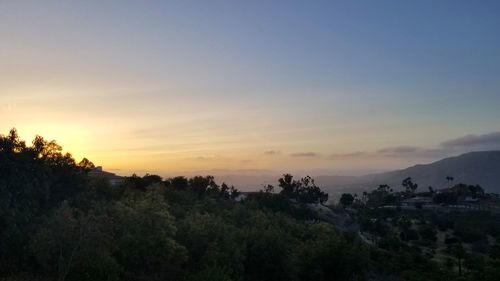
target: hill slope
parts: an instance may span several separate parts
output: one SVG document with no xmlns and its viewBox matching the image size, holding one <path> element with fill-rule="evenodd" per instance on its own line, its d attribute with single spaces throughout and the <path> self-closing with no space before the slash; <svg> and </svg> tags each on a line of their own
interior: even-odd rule
<svg viewBox="0 0 500 281">
<path fill-rule="evenodd" d="M 358 177 L 353 177 L 348 180 L 334 176 L 322 176 L 317 178 L 317 182 L 326 187 L 330 192 L 350 190 L 356 192 L 363 190 L 371 189 L 381 184 L 388 184 L 395 189 L 399 189 L 404 178 L 411 177 L 415 182 L 419 184 L 419 190 L 427 190 L 428 185 L 438 189 L 447 187 L 447 182 L 446 177 L 450 176 L 454 177 L 454 183 L 480 184 L 487 192 L 500 192 L 500 151 L 483 151 L 481 152 L 472 152 L 453 157 L 443 159 L 433 163 L 413 166 L 405 169 L 389 172 Z"/>
</svg>

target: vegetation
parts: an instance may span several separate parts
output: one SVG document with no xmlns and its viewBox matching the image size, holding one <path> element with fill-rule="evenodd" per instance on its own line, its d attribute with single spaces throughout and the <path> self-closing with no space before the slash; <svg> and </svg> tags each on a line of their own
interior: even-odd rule
<svg viewBox="0 0 500 281">
<path fill-rule="evenodd" d="M 0 136 L 0 280 L 65 280 L 69 281 L 92 280 L 228 280 L 266 281 L 274 280 L 500 280 L 499 217 L 489 213 L 450 213 L 384 208 L 389 204 L 398 204 L 403 196 L 414 196 L 418 186 L 409 179 L 404 180 L 405 192 L 396 193 L 388 185 L 382 185 L 361 198 L 347 193 L 339 199 L 343 208 L 325 207 L 328 197 L 309 177 L 296 180 L 287 173 L 279 181 L 279 191 L 272 186 L 265 186 L 261 192 L 249 194 L 244 201 L 236 200 L 241 193 L 227 184 L 218 185 L 212 176 L 176 177 L 165 179 L 157 175 L 129 176 L 122 183 L 113 185 L 104 178 L 88 176 L 95 166 L 87 158 L 78 163 L 57 144 L 37 136 L 30 146 L 19 139 L 13 129 L 7 136 Z M 332 218 L 344 218 L 360 228 L 350 232 Z M 481 190 L 467 186 L 467 190 L 481 194 Z"/>
<path fill-rule="evenodd" d="M 316 216 L 304 204 L 325 202 L 327 197 L 310 178 L 295 180 L 287 174 L 280 181 L 281 193 L 264 192 L 243 202 L 231 200 L 239 194 L 236 189 L 225 184 L 219 186 L 211 176 L 179 177 L 164 179 L 156 175 L 130 176 L 121 185 L 112 185 L 104 179 L 89 177 L 88 173 L 94 166 L 88 159 L 77 164 L 70 154 L 63 154 L 61 146 L 38 137 L 29 145 L 19 139 L 14 129 L 9 135 L 0 137 L 0 279 L 13 280 L 329 280 L 334 276 L 346 280 L 361 279 L 367 267 L 367 253 L 361 244 L 349 240 L 325 222 L 308 223 Z"/>
<path fill-rule="evenodd" d="M 500 214 L 481 207 L 481 201 L 498 203 L 498 195 L 486 194 L 480 186 L 460 183 L 445 190 L 437 191 L 428 187 L 429 191 L 417 193 L 417 184 L 412 182 L 411 178 L 407 178 L 402 181 L 401 192 L 396 192 L 386 185 L 382 185 L 370 192 L 364 192 L 361 200 L 355 200 L 350 205 L 356 210 L 351 214 L 360 222 L 361 235 L 373 246 L 370 253 L 372 258 L 377 257 L 376 267 L 394 272 L 399 270 L 404 279 L 413 280 L 443 280 L 447 278 L 453 280 L 495 280 L 500 278 L 500 268 L 494 266 L 499 262 Z M 353 196 L 349 194 L 343 194 L 339 201 L 340 205 L 345 206 Z M 454 177 L 447 177 L 448 182 L 452 181 Z M 466 199 L 473 199 L 471 204 Z"/>
</svg>

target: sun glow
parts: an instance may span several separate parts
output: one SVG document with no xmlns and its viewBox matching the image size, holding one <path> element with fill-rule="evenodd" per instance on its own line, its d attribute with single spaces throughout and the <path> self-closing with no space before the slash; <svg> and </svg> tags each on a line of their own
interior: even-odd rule
<svg viewBox="0 0 500 281">
<path fill-rule="evenodd" d="M 38 135 L 42 136 L 45 140 L 50 141 L 54 140 L 63 147 L 64 152 L 70 152 L 77 162 L 87 155 L 85 151 L 89 145 L 88 140 L 90 136 L 89 131 L 71 123 L 60 123 L 56 124 L 50 123 L 38 123 L 34 122 L 32 123 L 16 127 L 21 138 L 29 142 L 30 142 Z"/>
</svg>

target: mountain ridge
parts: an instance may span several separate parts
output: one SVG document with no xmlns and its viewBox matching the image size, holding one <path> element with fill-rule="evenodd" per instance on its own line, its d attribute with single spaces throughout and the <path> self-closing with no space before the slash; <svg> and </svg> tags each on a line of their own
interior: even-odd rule
<svg viewBox="0 0 500 281">
<path fill-rule="evenodd" d="M 411 177 L 419 186 L 419 190 L 426 190 L 430 185 L 435 189 L 448 188 L 448 184 L 455 183 L 477 184 L 481 186 L 488 192 L 500 192 L 500 151 L 492 150 L 494 151 L 475 151 L 466 153 L 456 156 L 449 157 L 427 164 L 418 164 L 402 169 L 387 172 L 347 178 L 338 176 L 321 176 L 317 177 L 317 182 L 330 192 L 336 192 L 349 190 L 355 192 L 372 189 L 381 184 L 387 184 L 396 189 L 401 189 L 401 182 L 404 178 Z M 446 179 L 449 176 L 453 177 L 455 181 L 449 183 Z"/>
</svg>

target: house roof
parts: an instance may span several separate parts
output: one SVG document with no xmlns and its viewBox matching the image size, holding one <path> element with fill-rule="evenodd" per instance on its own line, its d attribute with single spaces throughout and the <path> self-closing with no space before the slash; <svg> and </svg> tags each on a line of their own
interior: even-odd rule
<svg viewBox="0 0 500 281">
<path fill-rule="evenodd" d="M 426 197 L 421 197 L 417 196 L 417 197 L 410 198 L 403 200 L 402 201 L 402 202 L 407 203 L 428 203 L 432 202 L 432 198 Z"/>
</svg>

